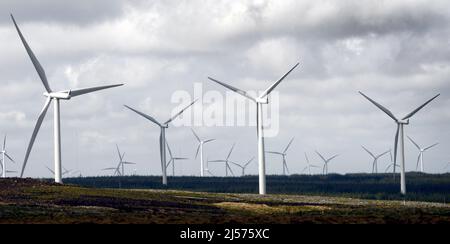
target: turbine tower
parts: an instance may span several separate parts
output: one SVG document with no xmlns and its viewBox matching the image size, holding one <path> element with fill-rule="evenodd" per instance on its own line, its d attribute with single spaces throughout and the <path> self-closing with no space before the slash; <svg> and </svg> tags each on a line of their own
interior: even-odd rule
<svg viewBox="0 0 450 244">
<path fill-rule="evenodd" d="M 65 90 L 61 91 L 53 91 L 50 87 L 44 70 L 23 36 L 12 14 L 11 16 L 12 20 L 23 44 L 46 90 L 43 95 L 47 97 L 44 106 L 41 111 L 32 134 L 25 156 L 20 177 L 23 177 L 24 171 L 34 142 L 51 101 L 54 101 L 54 151 L 55 183 L 62 183 L 61 145 L 60 126 L 60 100 L 69 100 L 73 97 L 105 89 L 124 85 L 120 84 L 112 85 L 78 89 Z"/>
<path fill-rule="evenodd" d="M 307 170 L 309 171 L 309 175 L 312 175 L 311 170 L 311 168 L 319 168 L 321 167 L 311 164 L 310 162 L 306 152 L 305 153 L 305 158 L 307 162 L 307 166 L 302 170 L 302 173 Z"/>
<path fill-rule="evenodd" d="M 233 175 L 231 176 L 235 176 L 234 173 L 231 168 L 229 164 L 230 163 L 232 162 L 229 159 L 234 148 L 235 144 L 236 143 L 234 143 L 231 148 L 226 158 L 227 159 L 221 160 L 211 160 L 207 162 L 221 162 L 225 163 L 225 176 L 228 176 L 228 172 L 229 170 L 231 174 Z"/>
<path fill-rule="evenodd" d="M 188 160 L 188 158 L 180 157 L 174 157 L 171 150 L 169 145 L 166 140 L 166 143 L 170 158 L 166 166 L 167 167 L 169 167 L 171 163 L 172 165 L 172 176 L 175 176 L 175 161 L 178 160 Z"/>
<path fill-rule="evenodd" d="M 245 170 L 248 165 L 254 160 L 254 157 L 252 157 L 252 158 L 243 164 L 242 165 L 234 162 L 229 162 L 235 165 L 240 168 L 241 168 L 242 172 L 242 175 L 240 176 L 245 176 Z"/>
<path fill-rule="evenodd" d="M 324 163 L 323 170 L 323 174 L 326 175 L 328 174 L 328 164 L 330 161 L 338 156 L 338 154 L 335 155 L 327 159 L 321 155 L 317 150 L 316 152 L 321 159 L 322 159 Z"/>
<path fill-rule="evenodd" d="M 299 62 L 277 81 L 269 87 L 258 97 L 254 97 L 250 95 L 246 92 L 217 80 L 210 77 L 207 78 L 239 94 L 247 98 L 256 103 L 257 111 L 256 119 L 257 123 L 257 133 L 258 151 L 259 185 L 259 194 L 266 194 L 266 187 L 265 164 L 265 151 L 264 146 L 263 123 L 263 109 L 262 104 L 268 104 L 269 101 L 268 96 L 272 90 L 276 88 L 280 82 L 286 78 L 299 64 Z"/>
<path fill-rule="evenodd" d="M 3 144 L 1 152 L 2 156 L 1 163 L 2 161 L 1 167 L 2 165 L 2 178 L 6 178 L 6 173 L 12 173 L 7 170 L 6 161 L 5 157 L 11 161 L 11 162 L 15 163 L 15 162 L 8 154 L 6 150 L 6 140 L 7 138 L 5 134 Z"/>
<path fill-rule="evenodd" d="M 150 116 L 132 108 L 126 105 L 123 105 L 127 108 L 131 110 L 145 118 L 154 123 L 160 127 L 160 135 L 159 139 L 160 149 L 160 155 L 162 171 L 162 183 L 163 185 L 167 185 L 167 169 L 166 164 L 167 166 L 166 155 L 166 140 L 165 133 L 166 129 L 168 129 L 170 121 L 171 122 L 180 115 L 188 108 L 196 102 L 198 100 L 194 100 L 194 101 L 177 113 L 172 117 L 170 119 L 163 123 L 158 122 L 156 119 Z"/>
<path fill-rule="evenodd" d="M 374 154 L 365 147 L 364 146 L 360 146 L 373 158 L 372 169 L 372 173 L 378 173 L 378 159 L 383 156 L 390 152 L 390 150 L 388 150 L 378 155 L 376 155 Z"/>
<path fill-rule="evenodd" d="M 293 137 L 285 148 L 282 152 L 274 151 L 267 151 L 267 153 L 279 155 L 282 157 L 283 173 L 283 175 L 286 175 L 286 171 L 289 175 L 289 170 L 288 170 L 286 158 L 287 154 L 287 151 L 289 148 L 294 139 L 294 137 Z"/>
<path fill-rule="evenodd" d="M 119 148 L 117 144 L 116 145 L 116 149 L 118 154 L 119 160 L 118 166 L 115 169 L 115 174 L 119 175 L 120 176 L 125 176 L 125 165 L 132 165 L 136 163 L 124 161 L 125 152 L 123 153 L 121 153 Z"/>
<path fill-rule="evenodd" d="M 420 170 L 423 174 L 424 170 L 424 166 L 423 157 L 425 151 L 439 144 L 440 143 L 436 143 L 424 148 L 420 147 L 411 137 L 407 136 L 410 141 L 414 144 L 419 151 L 418 157 L 417 159 L 416 170 L 418 170 L 420 163 Z"/>
<path fill-rule="evenodd" d="M 394 114 L 389 110 L 373 100 L 361 92 L 358 92 L 373 104 L 389 116 L 397 124 L 397 128 L 395 137 L 394 146 L 394 163 L 398 162 L 397 161 L 397 151 L 398 147 L 400 148 L 401 164 L 400 166 L 401 170 L 401 178 L 400 182 L 401 186 L 400 188 L 401 194 L 406 194 L 406 190 L 405 167 L 405 163 L 404 140 L 404 125 L 409 125 L 409 119 L 420 110 L 433 100 L 441 94 L 438 94 L 433 97 L 415 109 L 404 117 L 400 119 L 394 116 Z M 395 171 L 395 166 L 394 169 Z"/>
<path fill-rule="evenodd" d="M 197 135 L 193 129 L 191 129 L 194 135 L 198 142 L 199 143 L 196 152 L 195 157 L 196 159 L 198 155 L 200 150 L 200 174 L 203 178 L 204 174 L 204 164 L 203 157 L 204 159 L 203 151 L 203 147 L 206 143 L 214 141 L 216 139 L 213 139 L 201 140 L 199 136 Z"/>
</svg>

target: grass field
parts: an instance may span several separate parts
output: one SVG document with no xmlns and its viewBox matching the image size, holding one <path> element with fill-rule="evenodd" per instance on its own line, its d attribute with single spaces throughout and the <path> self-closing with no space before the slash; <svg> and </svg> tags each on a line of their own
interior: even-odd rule
<svg viewBox="0 0 450 244">
<path fill-rule="evenodd" d="M 450 204 L 406 201 L 366 200 L 344 197 L 291 195 L 276 194 L 264 196 L 253 194 L 221 193 L 210 193 L 174 190 L 165 190 L 86 188 L 73 185 L 58 185 L 44 181 L 29 179 L 13 179 L 0 179 L 0 223 L 180 223 L 191 224 L 242 223 L 256 224 L 271 223 L 450 223 Z"/>
</svg>

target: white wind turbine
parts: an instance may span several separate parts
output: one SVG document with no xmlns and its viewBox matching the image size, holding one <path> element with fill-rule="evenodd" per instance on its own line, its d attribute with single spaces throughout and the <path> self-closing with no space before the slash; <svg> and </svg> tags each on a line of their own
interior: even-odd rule
<svg viewBox="0 0 450 244">
<path fill-rule="evenodd" d="M 194 101 L 177 113 L 172 117 L 170 119 L 163 123 L 158 122 L 157 120 L 150 116 L 132 108 L 126 105 L 123 105 L 127 108 L 133 111 L 138 114 L 154 123 L 160 127 L 160 135 L 159 139 L 160 149 L 160 155 L 162 171 L 162 183 L 163 185 L 167 185 L 167 169 L 166 164 L 167 166 L 166 155 L 166 141 L 165 132 L 167 128 L 168 130 L 169 124 L 169 123 L 173 121 L 174 119 L 180 115 L 188 108 L 196 102 L 198 100 L 194 100 Z"/>
<path fill-rule="evenodd" d="M 425 151 L 439 144 L 440 143 L 436 143 L 424 148 L 420 147 L 411 137 L 407 136 L 410 141 L 414 144 L 419 151 L 418 158 L 417 157 L 416 171 L 419 167 L 419 163 L 420 165 L 420 170 L 423 174 L 424 170 L 424 166 L 423 157 Z"/>
<path fill-rule="evenodd" d="M 171 163 L 172 165 L 172 176 L 175 176 L 175 161 L 178 160 L 188 160 L 188 158 L 182 157 L 174 157 L 171 150 L 169 145 L 166 140 L 166 143 L 170 158 L 166 166 L 167 167 L 169 167 Z"/>
<path fill-rule="evenodd" d="M 240 168 L 241 168 L 242 172 L 242 176 L 245 176 L 245 170 L 248 165 L 254 160 L 254 157 L 252 157 L 252 158 L 243 164 L 242 165 L 234 162 L 229 162 L 235 165 Z"/>
<path fill-rule="evenodd" d="M 136 163 L 125 161 L 124 160 L 125 152 L 123 153 L 121 153 L 119 148 L 117 144 L 116 145 L 116 149 L 118 154 L 119 160 L 118 166 L 115 169 L 115 174 L 119 175 L 120 176 L 125 176 L 125 165 L 133 165 Z"/>
<path fill-rule="evenodd" d="M 96 91 L 123 85 L 121 84 L 112 85 L 78 89 L 65 90 L 61 91 L 53 91 L 50 87 L 44 70 L 29 46 L 22 34 L 13 16 L 11 15 L 12 20 L 23 44 L 39 76 L 46 90 L 43 95 L 47 98 L 38 118 L 29 143 L 26 153 L 20 176 L 23 177 L 24 172 L 33 144 L 46 114 L 48 108 L 52 100 L 54 100 L 54 146 L 55 182 L 62 183 L 61 162 L 61 158 L 60 115 L 60 100 L 68 100 L 74 97 L 88 93 L 94 92 Z"/>
<path fill-rule="evenodd" d="M 330 161 L 340 155 L 337 154 L 327 159 L 321 155 L 318 151 L 316 151 L 317 155 L 322 159 L 324 163 L 323 170 L 323 174 L 326 175 L 328 174 L 328 164 Z"/>
<path fill-rule="evenodd" d="M 209 174 L 209 175 L 214 177 L 215 176 L 209 169 L 209 160 L 208 157 L 206 161 L 205 172 Z"/>
<path fill-rule="evenodd" d="M 321 167 L 311 164 L 310 162 L 306 152 L 305 153 L 305 158 L 307 162 L 307 166 L 302 170 L 302 173 L 307 170 L 309 171 L 309 175 L 312 175 L 311 168 L 319 168 Z"/>
<path fill-rule="evenodd" d="M 287 154 L 287 151 L 289 148 L 294 139 L 294 137 L 293 137 L 285 148 L 282 152 L 272 151 L 267 151 L 267 153 L 279 155 L 282 157 L 283 173 L 283 175 L 286 175 L 286 171 L 289 175 L 289 170 L 287 164 L 286 158 Z"/>
<path fill-rule="evenodd" d="M 210 77 L 207 78 L 239 94 L 255 102 L 257 107 L 257 131 L 258 151 L 259 185 L 259 194 L 266 194 L 266 186 L 265 163 L 265 151 L 264 146 L 263 123 L 263 114 L 262 104 L 268 104 L 269 101 L 268 96 L 272 90 L 276 88 L 280 82 L 286 78 L 299 64 L 299 62 L 277 81 L 265 90 L 260 96 L 256 97 L 251 96 L 246 92 L 232 86 L 219 81 Z"/>
<path fill-rule="evenodd" d="M 232 175 L 233 177 L 234 175 L 234 173 L 231 168 L 229 164 L 230 163 L 232 162 L 229 159 L 234 148 L 235 144 L 236 143 L 234 143 L 231 148 L 226 158 L 227 159 L 221 160 L 211 160 L 207 162 L 220 162 L 225 163 L 225 176 L 228 176 L 228 172 L 229 170 Z"/>
<path fill-rule="evenodd" d="M 409 119 L 420 110 L 433 100 L 441 94 L 438 94 L 433 97 L 420 106 L 418 107 L 401 119 L 396 118 L 391 111 L 384 107 L 367 96 L 363 92 L 358 92 L 363 96 L 381 110 L 385 113 L 392 119 L 394 120 L 397 125 L 396 136 L 395 134 L 394 151 L 394 162 L 397 163 L 397 151 L 398 145 L 400 149 L 401 163 L 400 167 L 401 169 L 401 178 L 400 182 L 401 186 L 401 194 L 406 194 L 406 189 L 405 168 L 405 164 L 404 141 L 404 125 L 409 124 Z M 395 172 L 395 166 L 394 169 Z"/>
<path fill-rule="evenodd" d="M 6 165 L 6 161 L 5 157 L 11 161 L 11 162 L 15 163 L 15 162 L 8 154 L 6 150 L 6 140 L 7 138 L 5 134 L 3 144 L 1 152 L 2 156 L 2 160 L 1 158 L 2 164 L 1 163 L 2 169 L 2 177 L 5 178 L 6 178 L 6 173 L 13 173 L 12 171 L 10 172 L 7 169 Z"/>
<path fill-rule="evenodd" d="M 372 173 L 378 173 L 378 159 L 383 156 L 390 152 L 390 150 L 388 150 L 378 155 L 376 155 L 374 154 L 365 147 L 364 146 L 360 146 L 373 158 L 372 167 Z"/>
<path fill-rule="evenodd" d="M 197 135 L 193 129 L 191 129 L 194 135 L 198 142 L 199 143 L 196 151 L 195 158 L 197 158 L 200 150 L 200 166 L 201 174 L 200 174 L 203 178 L 204 174 L 204 162 L 203 158 L 204 156 L 203 151 L 203 147 L 206 143 L 214 141 L 216 139 L 213 139 L 201 140 L 199 136 Z"/>
<path fill-rule="evenodd" d="M 394 162 L 392 154 L 392 150 L 390 148 L 389 152 L 390 158 L 390 163 L 386 169 L 385 172 L 387 173 L 392 166 L 393 170 L 393 177 L 395 180 L 395 171 L 396 169 L 394 168 L 399 168 L 399 165 Z"/>
</svg>

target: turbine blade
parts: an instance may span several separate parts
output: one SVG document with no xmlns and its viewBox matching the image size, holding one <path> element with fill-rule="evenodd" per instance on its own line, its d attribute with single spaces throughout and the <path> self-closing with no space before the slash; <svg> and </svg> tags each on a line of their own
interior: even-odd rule
<svg viewBox="0 0 450 244">
<path fill-rule="evenodd" d="M 421 153 L 419 151 L 419 154 L 417 158 L 416 169 L 417 171 L 419 167 Z"/>
<path fill-rule="evenodd" d="M 46 166 L 45 167 L 53 174 L 55 174 L 53 170 Z"/>
<path fill-rule="evenodd" d="M 22 167 L 20 178 L 21 177 L 22 179 L 24 172 L 27 162 L 28 158 L 34 143 L 34 142 L 39 130 L 44 118 L 45 118 L 46 113 L 51 101 L 51 98 L 47 98 L 47 99 L 42 110 L 41 111 L 36 123 L 27 149 Z"/>
<path fill-rule="evenodd" d="M 408 135 L 407 137 L 416 147 L 419 151 L 421 150 L 420 146 L 410 137 Z"/>
<path fill-rule="evenodd" d="M 286 153 L 293 141 L 295 137 L 293 137 L 288 144 L 284 150 L 283 153 Z"/>
<path fill-rule="evenodd" d="M 304 153 L 305 155 L 305 157 L 308 164 L 309 166 L 310 161 L 309 163 L 309 159 L 306 152 Z"/>
<path fill-rule="evenodd" d="M 163 126 L 157 121 L 157 120 L 150 116 L 134 109 L 126 105 L 123 105 L 127 108 L 131 110 L 140 115 L 156 124 L 161 127 Z"/>
<path fill-rule="evenodd" d="M 369 154 L 374 158 L 375 158 L 375 155 L 366 148 L 365 147 L 361 145 L 362 148 Z"/>
<path fill-rule="evenodd" d="M 198 156 L 199 151 L 201 146 L 201 144 L 199 144 L 196 151 L 195 158 L 195 160 Z"/>
<path fill-rule="evenodd" d="M 254 159 L 254 157 L 253 157 L 248 161 L 247 162 L 244 166 L 245 167 L 247 167 Z"/>
<path fill-rule="evenodd" d="M 363 93 L 362 92 L 358 92 L 367 99 L 381 110 L 384 112 L 395 121 L 399 120 L 393 115 L 391 111 L 390 111 L 386 108 L 381 105 L 370 98 Z"/>
<path fill-rule="evenodd" d="M 326 162 L 326 160 L 317 150 L 315 151 L 321 159 L 325 162 Z"/>
<path fill-rule="evenodd" d="M 381 157 L 391 151 L 389 150 L 388 150 L 384 152 L 376 157 L 376 158 L 380 158 Z"/>
<path fill-rule="evenodd" d="M 198 142 L 202 142 L 201 141 L 199 137 L 192 128 L 191 130 L 196 138 Z"/>
<path fill-rule="evenodd" d="M 74 97 L 85 94 L 101 90 L 116 87 L 124 85 L 122 84 L 114 84 L 116 85 L 112 85 L 102 86 L 94 87 L 78 89 L 74 89 L 70 90 L 70 97 Z"/>
<path fill-rule="evenodd" d="M 167 124 L 174 120 L 174 119 L 180 115 L 187 109 L 195 103 L 198 99 L 196 99 L 187 106 L 180 111 L 167 121 L 163 124 Z"/>
<path fill-rule="evenodd" d="M 12 14 L 11 13 L 11 17 L 16 29 L 23 44 L 35 68 L 45 88 L 48 93 L 51 93 L 52 91 L 48 83 L 46 75 L 44 70 L 36 57 L 26 41 L 21 32 Z"/>
<path fill-rule="evenodd" d="M 213 78 L 209 77 L 208 78 L 208 79 L 217 83 L 237 93 L 255 102 L 256 102 L 256 99 L 248 94 L 248 93 L 244 91 L 230 85 L 224 83 Z"/>
<path fill-rule="evenodd" d="M 396 162 L 397 158 L 397 152 L 398 142 L 399 132 L 400 126 L 398 123 L 397 127 L 396 136 L 395 134 L 394 150 L 394 164 L 396 164 L 397 160 Z"/>
<path fill-rule="evenodd" d="M 226 158 L 228 160 L 235 146 L 235 144 L 234 142 Z"/>
<path fill-rule="evenodd" d="M 436 143 L 432 145 L 425 148 L 424 147 L 424 151 L 429 149 L 439 144 L 440 143 Z"/>
<path fill-rule="evenodd" d="M 204 143 L 204 144 L 210 142 L 215 141 L 215 139 L 207 139 L 209 140 L 205 140 Z"/>
<path fill-rule="evenodd" d="M 120 161 L 122 161 L 122 157 L 123 158 L 120 152 L 118 145 L 116 143 L 116 148 Z"/>
<path fill-rule="evenodd" d="M 436 95 L 432 98 L 430 99 L 420 106 L 404 117 L 403 120 L 405 120 L 411 117 L 420 110 L 433 100 L 439 96 L 441 94 L 438 94 Z"/>
<path fill-rule="evenodd" d="M 173 158 L 173 156 L 169 145 L 166 139 L 166 144 L 170 157 Z"/>
<path fill-rule="evenodd" d="M 265 151 L 265 153 L 273 154 L 282 155 L 284 155 L 282 153 L 273 151 Z"/>
<path fill-rule="evenodd" d="M 338 154 L 337 154 L 333 156 L 326 161 L 329 162 L 330 162 L 330 161 L 340 155 Z"/>
<path fill-rule="evenodd" d="M 3 148 L 2 146 L 4 152 L 6 148 L 6 134 L 4 137 Z"/>
<path fill-rule="evenodd" d="M 261 99 L 268 95 L 274 89 L 278 86 L 280 82 L 286 78 L 299 64 L 298 62 L 296 65 L 295 65 L 285 74 L 277 81 L 271 85 L 268 89 L 261 94 L 259 98 L 261 98 Z"/>
<path fill-rule="evenodd" d="M 16 162 L 6 153 L 5 154 L 5 155 L 8 159 L 14 163 Z"/>
</svg>

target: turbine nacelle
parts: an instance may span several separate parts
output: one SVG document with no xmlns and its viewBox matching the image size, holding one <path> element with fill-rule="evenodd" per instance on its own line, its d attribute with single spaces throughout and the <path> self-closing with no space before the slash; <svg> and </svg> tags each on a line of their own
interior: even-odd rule
<svg viewBox="0 0 450 244">
<path fill-rule="evenodd" d="M 268 96 L 263 96 L 265 97 L 260 98 L 262 97 L 255 98 L 255 102 L 258 103 L 264 104 L 268 104 L 269 102 Z"/>
<path fill-rule="evenodd" d="M 405 119 L 407 120 L 397 120 L 397 123 L 400 124 L 408 125 L 409 123 L 409 119 Z"/>
<path fill-rule="evenodd" d="M 60 99 L 69 100 L 71 97 L 71 90 L 66 91 L 52 92 L 44 92 L 43 95 L 50 98 Z"/>
</svg>

